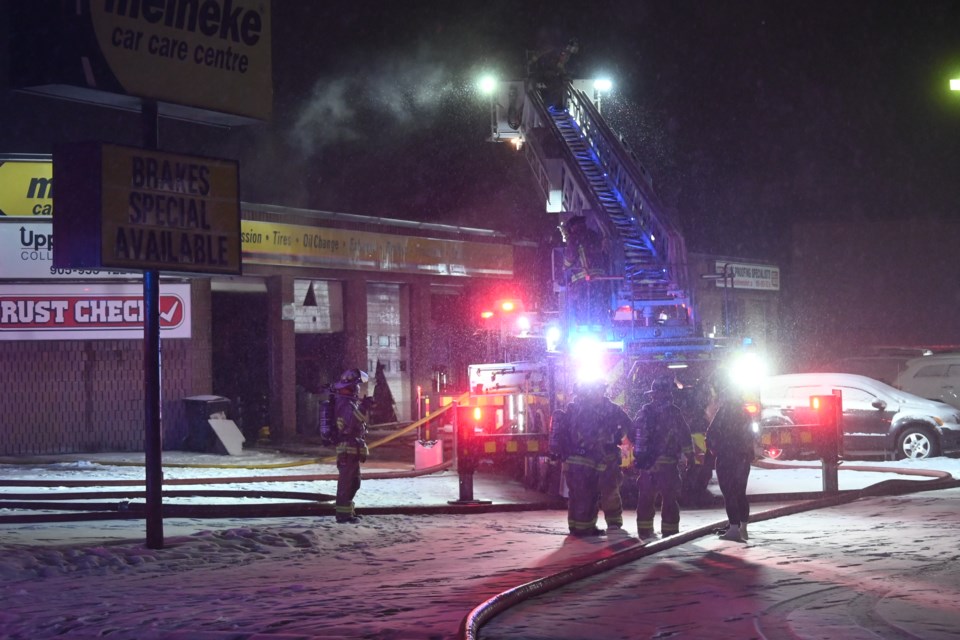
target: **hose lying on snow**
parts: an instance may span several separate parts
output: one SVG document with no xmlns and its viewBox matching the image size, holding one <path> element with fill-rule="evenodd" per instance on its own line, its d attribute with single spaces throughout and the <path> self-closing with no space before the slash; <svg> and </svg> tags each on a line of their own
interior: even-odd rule
<svg viewBox="0 0 960 640">
<path fill-rule="evenodd" d="M 518 586 L 493 596 L 470 611 L 461 622 L 458 637 L 464 640 L 478 640 L 480 628 L 499 613 L 520 603 L 567 585 L 610 570 L 667 549 L 673 548 L 707 535 L 712 535 L 714 531 L 728 523 L 724 520 L 646 544 L 638 543 L 604 558 L 564 570 Z M 885 480 L 862 489 L 833 494 L 751 515 L 751 522 L 762 521 L 852 502 L 861 498 L 885 495 L 899 495 L 907 493 L 957 487 L 960 483 L 947 472 L 924 470 L 906 470 L 861 466 L 845 466 L 846 470 L 867 471 L 922 476 L 929 479 L 923 481 L 896 479 Z M 771 468 L 811 468 L 811 464 L 794 466 L 776 465 Z"/>
<path fill-rule="evenodd" d="M 212 478 L 197 478 L 163 479 L 163 485 L 232 484 L 243 483 L 333 481 L 338 479 L 338 474 L 302 474 L 298 475 L 270 476 L 247 476 Z M 112 480 L 20 479 L 0 479 L 0 487 L 96 487 L 142 486 L 145 481 L 141 479 Z M 411 470 L 392 472 L 363 472 L 363 479 L 369 480 L 419 477 L 447 470 L 452 467 L 452 461 L 447 461 L 437 465 L 418 470 Z"/>
</svg>

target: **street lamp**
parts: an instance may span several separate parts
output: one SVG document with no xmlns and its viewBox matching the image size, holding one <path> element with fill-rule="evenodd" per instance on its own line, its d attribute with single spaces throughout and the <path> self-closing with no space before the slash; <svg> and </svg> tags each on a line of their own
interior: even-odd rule
<svg viewBox="0 0 960 640">
<path fill-rule="evenodd" d="M 598 112 L 601 112 L 601 102 L 603 94 L 611 92 L 612 86 L 612 81 L 608 78 L 599 78 L 594 81 L 593 87 L 594 91 L 594 102 L 596 103 Z"/>
<path fill-rule="evenodd" d="M 497 88 L 497 78 L 490 74 L 485 74 L 478 80 L 478 87 L 482 95 L 491 97 Z"/>
</svg>

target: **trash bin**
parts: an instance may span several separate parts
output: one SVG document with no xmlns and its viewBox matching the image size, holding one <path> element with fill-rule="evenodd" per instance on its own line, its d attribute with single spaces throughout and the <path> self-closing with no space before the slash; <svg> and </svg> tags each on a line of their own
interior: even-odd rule
<svg viewBox="0 0 960 640">
<path fill-rule="evenodd" d="M 211 418 L 226 418 L 232 402 L 227 398 L 213 395 L 199 395 L 184 398 L 185 408 L 188 425 L 188 434 L 184 446 L 186 450 L 205 452 L 213 451 L 216 440 L 216 436 L 208 421 Z"/>
</svg>

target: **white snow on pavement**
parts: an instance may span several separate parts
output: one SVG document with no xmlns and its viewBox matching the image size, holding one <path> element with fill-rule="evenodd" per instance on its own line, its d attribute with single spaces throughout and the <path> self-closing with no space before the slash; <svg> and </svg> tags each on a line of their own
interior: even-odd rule
<svg viewBox="0 0 960 640">
<path fill-rule="evenodd" d="M 628 510 L 626 532 L 595 541 L 568 538 L 564 510 L 456 515 L 368 515 L 360 525 L 336 525 L 332 518 L 186 519 L 164 520 L 165 548 L 146 549 L 143 520 L 0 525 L 1 636 L 5 638 L 98 637 L 127 638 L 454 638 L 463 616 L 481 602 L 506 589 L 633 545 L 635 526 Z M 505 611 L 482 629 L 481 638 L 753 637 L 775 637 L 781 627 L 804 637 L 891 637 L 894 628 L 926 638 L 948 637 L 960 624 L 952 605 L 960 591 L 956 542 L 960 528 L 960 488 L 912 495 L 881 497 L 751 525 L 751 542 L 745 546 L 704 537 Z M 358 507 L 402 505 L 443 505 L 459 496 L 457 475 L 448 471 L 424 477 L 365 481 L 357 498 Z M 100 457 L 49 464 L 0 465 L 0 478 L 142 477 L 143 468 L 111 466 Z M 817 469 L 753 469 L 750 494 L 820 490 L 823 482 Z M 487 473 L 475 477 L 475 497 L 500 502 L 539 498 L 516 484 Z M 939 469 L 960 477 L 960 460 L 938 458 L 923 462 L 847 463 L 894 469 Z M 238 468 L 164 468 L 164 477 L 235 477 L 249 473 Z M 335 481 L 304 481 L 298 483 L 250 483 L 248 487 L 334 493 Z M 684 530 L 725 520 L 721 509 L 684 510 L 681 525 Z M 888 478 L 882 472 L 840 471 L 840 489 L 856 489 Z M 330 464 L 263 470 L 274 475 L 334 473 Z M 3 487 L 0 494 L 42 490 Z M 773 506 L 755 502 L 755 514 Z"/>
</svg>

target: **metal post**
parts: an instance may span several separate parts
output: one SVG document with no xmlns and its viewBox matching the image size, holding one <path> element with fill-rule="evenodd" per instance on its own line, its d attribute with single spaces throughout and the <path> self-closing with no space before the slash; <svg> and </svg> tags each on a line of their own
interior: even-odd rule
<svg viewBox="0 0 960 640">
<path fill-rule="evenodd" d="M 459 419 L 458 403 L 454 402 L 451 410 L 454 412 L 454 422 L 453 426 L 454 440 L 453 446 L 454 450 L 454 457 L 453 468 L 458 472 L 459 499 L 455 501 L 447 501 L 452 505 L 470 505 L 491 504 L 491 501 L 479 501 L 474 498 L 473 489 L 474 474 L 477 466 L 477 460 L 471 456 L 463 456 L 460 443 L 462 436 L 460 432 L 461 427 Z"/>
<path fill-rule="evenodd" d="M 164 545 L 162 510 L 162 447 L 160 393 L 161 384 L 160 365 L 159 272 L 153 269 L 144 270 L 143 280 L 144 316 L 144 385 L 145 433 L 144 448 L 145 454 L 146 546 L 151 549 L 162 549 Z M 159 145 L 158 128 L 159 124 L 158 105 L 154 100 L 144 100 L 142 108 L 142 122 L 143 144 L 146 149 L 157 149 Z"/>
<path fill-rule="evenodd" d="M 459 404 L 456 400 L 451 402 L 451 407 L 448 411 L 452 413 L 452 469 L 455 471 L 459 471 L 459 414 L 458 408 Z"/>
<path fill-rule="evenodd" d="M 728 264 L 724 264 L 722 276 L 724 285 L 723 298 L 724 331 L 724 338 L 730 338 L 730 312 L 729 289 L 731 285 L 728 280 L 729 276 L 728 270 L 730 265 Z"/>
<path fill-rule="evenodd" d="M 458 474 L 459 488 L 459 499 L 457 503 L 474 503 L 473 484 L 473 472 L 464 470 L 462 467 Z"/>
<path fill-rule="evenodd" d="M 838 474 L 838 466 L 836 456 L 827 456 L 822 461 L 822 484 L 824 493 L 839 493 Z"/>
<path fill-rule="evenodd" d="M 842 399 L 842 392 L 838 389 L 833 389 L 832 394 L 836 399 L 835 403 L 831 405 L 832 414 L 831 419 L 832 432 L 830 436 L 830 447 L 827 455 L 823 460 L 823 492 L 828 493 L 839 493 L 838 472 L 842 449 L 842 424 L 843 420 Z"/>
</svg>

